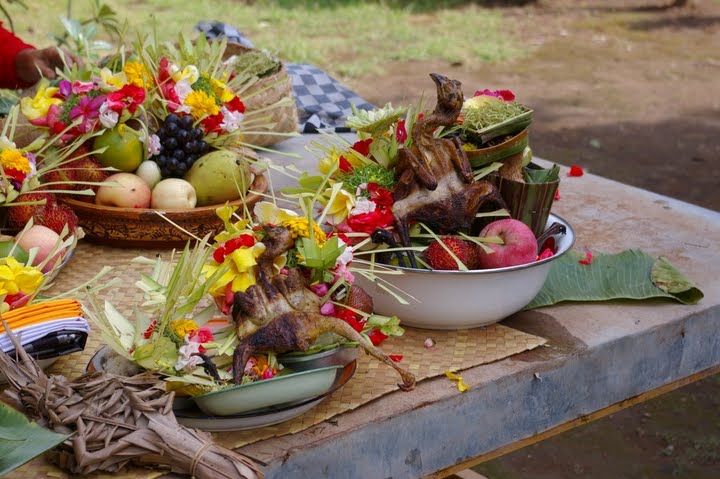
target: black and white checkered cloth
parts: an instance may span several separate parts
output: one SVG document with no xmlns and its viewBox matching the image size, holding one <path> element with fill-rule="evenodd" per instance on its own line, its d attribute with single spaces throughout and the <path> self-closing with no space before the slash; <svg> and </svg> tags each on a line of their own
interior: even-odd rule
<svg viewBox="0 0 720 479">
<path fill-rule="evenodd" d="M 288 73 L 291 80 L 299 117 L 298 131 L 305 133 L 315 133 L 319 130 L 331 128 L 338 132 L 347 132 L 351 130 L 345 126 L 345 121 L 352 111 L 351 105 L 362 110 L 371 110 L 376 107 L 364 99 L 319 68 L 308 64 L 301 64 L 285 63 Z M 233 27 L 221 22 L 200 21 L 195 28 L 209 39 L 226 37 L 229 41 L 239 43 L 252 49 L 253 45 L 243 34 Z"/>
</svg>

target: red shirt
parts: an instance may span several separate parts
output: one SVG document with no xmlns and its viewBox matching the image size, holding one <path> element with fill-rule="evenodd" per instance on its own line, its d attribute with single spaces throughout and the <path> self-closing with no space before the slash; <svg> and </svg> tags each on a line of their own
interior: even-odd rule
<svg viewBox="0 0 720 479">
<path fill-rule="evenodd" d="M 16 56 L 22 50 L 35 47 L 25 43 L 11 32 L 2 27 L 2 22 L 0 22 L 0 88 L 18 89 L 32 86 L 32 83 L 27 83 L 17 78 L 16 71 Z"/>
</svg>

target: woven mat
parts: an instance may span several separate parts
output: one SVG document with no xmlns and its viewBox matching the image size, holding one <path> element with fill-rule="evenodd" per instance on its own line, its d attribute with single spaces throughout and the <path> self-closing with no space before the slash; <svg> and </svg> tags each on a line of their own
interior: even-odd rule
<svg viewBox="0 0 720 479">
<path fill-rule="evenodd" d="M 418 381 L 441 375 L 447 370 L 461 370 L 499 360 L 544 344 L 547 340 L 498 324 L 481 328 L 455 331 L 430 331 L 407 328 L 403 337 L 386 339 L 382 347 L 385 353 L 403 355 L 400 364 L 415 374 Z M 350 411 L 397 389 L 399 377 L 395 371 L 365 355 L 361 355 L 355 375 L 346 385 L 317 406 L 301 416 L 281 424 L 248 431 L 214 433 L 215 440 L 224 447 L 235 448 L 269 438 L 299 432 L 344 412 Z M 130 263 L 131 258 L 142 255 L 152 257 L 156 252 L 139 250 L 126 250 L 81 243 L 72 259 L 58 277 L 52 291 L 65 291 L 90 279 L 106 264 L 115 268 L 109 277 L 117 276 L 124 280 L 123 285 L 105 293 L 121 313 L 130 316 L 133 307 L 141 297 L 134 285 L 141 271 L 147 271 L 148 267 Z M 102 344 L 98 334 L 91 333 L 84 352 L 62 357 L 46 371 L 73 378 L 82 374 L 91 357 Z M 13 478 L 68 477 L 39 457 L 6 477 Z M 112 477 L 151 477 L 147 471 L 135 469 L 126 475 L 116 474 Z M 429 336 L 436 344 L 430 349 L 425 348 L 424 343 Z M 160 252 L 166 257 L 169 252 Z"/>
</svg>

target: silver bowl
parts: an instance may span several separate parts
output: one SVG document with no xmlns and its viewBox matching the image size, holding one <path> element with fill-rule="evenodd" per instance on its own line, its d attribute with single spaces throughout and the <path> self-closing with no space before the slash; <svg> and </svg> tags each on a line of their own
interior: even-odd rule
<svg viewBox="0 0 720 479">
<path fill-rule="evenodd" d="M 375 312 L 389 316 L 396 315 L 400 318 L 401 324 L 418 328 L 448 330 L 473 328 L 495 323 L 519 311 L 529 303 L 541 289 L 549 273 L 553 262 L 572 248 L 576 236 L 570 224 L 558 216 L 550 214 L 546 228 L 556 221 L 565 226 L 566 234 L 555 237 L 558 250 L 554 256 L 527 264 L 503 268 L 463 271 L 435 271 L 383 265 L 383 267 L 402 272 L 401 275 L 379 275 L 396 289 L 409 295 L 408 304 L 402 304 L 384 289 L 360 274 L 355 275 L 357 283 L 373 297 Z"/>
</svg>

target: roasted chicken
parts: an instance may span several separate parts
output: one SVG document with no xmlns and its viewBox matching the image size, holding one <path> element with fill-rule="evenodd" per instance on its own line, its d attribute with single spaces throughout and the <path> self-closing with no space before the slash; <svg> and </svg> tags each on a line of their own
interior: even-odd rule
<svg viewBox="0 0 720 479">
<path fill-rule="evenodd" d="M 240 383 L 247 361 L 255 351 L 271 351 L 277 353 L 307 350 L 322 333 L 331 332 L 356 342 L 370 355 L 395 369 L 402 378 L 401 390 L 410 390 L 414 388 L 416 377 L 399 366 L 380 350 L 365 340 L 362 336 L 343 320 L 320 314 L 320 299 L 306 287 L 305 280 L 297 269 L 290 269 L 288 274 L 275 274 L 272 260 L 292 248 L 294 242 L 289 231 L 283 227 L 267 227 L 263 242 L 267 249 L 258 257 L 257 282 L 245 291 L 235 293 L 232 313 L 239 341 L 234 353 L 233 364 L 234 383 Z"/>
<path fill-rule="evenodd" d="M 454 233 L 462 229 L 470 229 L 481 206 L 488 201 L 504 206 L 496 187 L 487 181 L 475 181 L 471 166 L 458 138 L 438 138 L 433 135 L 438 127 L 450 127 L 455 125 L 463 103 L 463 95 L 460 82 L 432 72 L 431 76 L 437 87 L 437 103 L 433 112 L 417 120 L 411 129 L 412 147 L 400 149 L 395 175 L 397 182 L 393 195 L 395 201 L 392 207 L 400 240 L 405 247 L 410 246 L 408 225 L 420 221 L 441 234 Z M 416 267 L 414 255 L 408 252 L 412 266 Z"/>
</svg>

